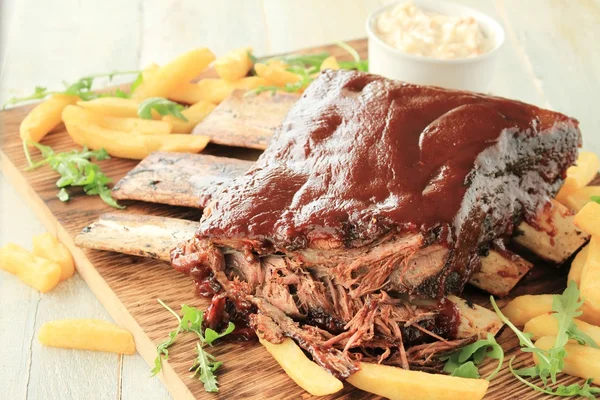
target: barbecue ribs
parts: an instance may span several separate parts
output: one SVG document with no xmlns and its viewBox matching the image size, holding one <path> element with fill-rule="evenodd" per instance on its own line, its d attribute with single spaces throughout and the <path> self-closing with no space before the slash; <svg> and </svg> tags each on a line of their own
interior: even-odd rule
<svg viewBox="0 0 600 400">
<path fill-rule="evenodd" d="M 171 251 L 172 266 L 193 276 L 200 294 L 214 297 L 206 319 L 214 327 L 227 320 L 248 324 L 273 343 L 292 336 L 320 364 L 340 378 L 355 372 L 358 359 L 371 359 L 407 368 L 436 368 L 436 355 L 476 339 L 457 333 L 457 312 L 444 296 L 460 292 L 492 242 L 508 238 L 520 221 L 535 222 L 535 215 L 550 201 L 561 185 L 567 168 L 574 163 L 581 140 L 577 121 L 564 115 L 515 101 L 473 93 L 413 85 L 354 71 L 326 71 L 310 85 L 276 132 L 268 148 L 249 171 L 233 180 L 206 208 L 195 237 Z"/>
</svg>

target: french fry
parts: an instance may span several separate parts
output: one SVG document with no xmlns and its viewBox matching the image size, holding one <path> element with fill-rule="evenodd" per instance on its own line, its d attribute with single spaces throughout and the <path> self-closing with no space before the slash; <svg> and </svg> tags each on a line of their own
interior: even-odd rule
<svg viewBox="0 0 600 400">
<path fill-rule="evenodd" d="M 591 201 L 592 196 L 600 197 L 600 186 L 587 186 L 577 190 L 565 197 L 563 204 L 568 208 L 575 212 L 580 211 L 587 203 Z"/>
<path fill-rule="evenodd" d="M 63 119 L 67 121 L 77 119 L 112 130 L 130 133 L 160 135 L 169 135 L 173 129 L 173 125 L 167 121 L 162 121 L 148 120 L 139 118 L 123 117 L 115 117 L 101 114 L 81 107 L 73 106 L 67 106 L 63 112 Z"/>
<path fill-rule="evenodd" d="M 123 354 L 135 354 L 135 343 L 131 333 L 113 324 L 106 321 L 90 319 L 72 319 L 70 320 L 60 320 L 45 323 L 40 329 L 38 337 L 39 341 L 45 346 L 54 347 L 109 352 Z"/>
<path fill-rule="evenodd" d="M 187 122 L 172 115 L 165 115 L 162 120 L 171 125 L 174 132 L 183 133 L 191 133 L 195 126 L 203 120 L 216 106 L 212 103 L 202 101 L 191 106 L 185 109 L 181 112 L 187 119 Z"/>
<path fill-rule="evenodd" d="M 584 231 L 594 236 L 600 236 L 600 204 L 593 202 L 588 202 L 575 216 L 574 221 L 577 226 Z"/>
<path fill-rule="evenodd" d="M 522 326 L 530 320 L 542 314 L 551 312 L 552 310 L 553 295 L 548 294 L 546 295 L 528 295 L 518 296 L 507 304 L 501 311 L 512 323 L 518 326 Z"/>
<path fill-rule="evenodd" d="M 584 266 L 587 259 L 588 249 L 587 245 L 583 247 L 572 261 L 568 275 L 568 281 L 573 280 L 579 287 L 580 285 L 581 277 Z"/>
<path fill-rule="evenodd" d="M 572 212 L 559 202 L 553 200 L 550 207 L 544 208 L 536 218 L 536 225 L 540 226 L 538 229 L 523 221 L 517 228 L 521 233 L 513 238 L 513 241 L 519 245 L 526 248 L 542 258 L 560 264 L 566 260 L 582 246 L 583 246 L 590 236 L 581 231 L 574 223 L 574 216 Z"/>
<path fill-rule="evenodd" d="M 78 101 L 76 105 L 100 114 L 118 117 L 128 117 L 137 118 L 138 116 L 137 112 L 140 103 L 131 99 L 112 97 L 101 97 L 88 101 Z"/>
<path fill-rule="evenodd" d="M 197 153 L 203 150 L 210 141 L 209 137 L 200 135 L 178 134 L 172 134 L 167 136 L 149 135 L 144 137 L 147 155 L 155 151 L 178 152 L 193 153 Z"/>
<path fill-rule="evenodd" d="M 269 85 L 269 82 L 263 78 L 255 76 L 250 76 L 231 82 L 221 79 L 209 78 L 203 79 L 196 84 L 190 83 L 183 85 L 170 95 L 169 99 L 180 103 L 191 104 L 195 104 L 203 101 L 218 104 L 231 95 L 231 93 L 237 89 L 247 90 L 246 91 L 255 89 L 261 86 Z"/>
<path fill-rule="evenodd" d="M 598 349 L 573 343 L 566 343 L 565 348 L 567 354 L 564 360 L 564 364 L 562 372 L 567 374 L 585 379 L 593 379 L 595 382 L 600 376 L 600 350 Z M 543 336 L 535 342 L 536 347 L 545 350 L 552 348 L 556 340 L 554 336 Z M 539 361 L 533 352 L 534 363 L 538 364 Z"/>
<path fill-rule="evenodd" d="M 38 105 L 33 109 L 29 113 L 22 121 L 20 127 L 20 136 L 23 141 L 27 140 L 38 143 L 51 131 L 61 123 L 61 114 L 63 110 L 67 105 L 76 103 L 80 97 L 61 94 L 56 94 Z"/>
<path fill-rule="evenodd" d="M 164 137 L 161 135 L 148 135 L 130 134 L 120 131 L 111 130 L 79 120 L 71 121 L 65 120 L 65 125 L 69 134 L 74 141 L 81 146 L 86 146 L 94 151 L 103 148 L 112 156 L 123 158 L 136 159 L 140 160 L 147 156 L 149 152 L 146 147 L 145 137 Z"/>
<path fill-rule="evenodd" d="M 188 83 L 199 75 L 215 58 L 214 54 L 209 50 L 205 48 L 200 48 L 188 52 L 178 57 L 172 61 L 164 65 L 152 73 L 150 77 L 137 87 L 132 96 L 133 99 L 139 101 L 152 97 L 162 97 L 166 98 L 183 84 Z"/>
<path fill-rule="evenodd" d="M 253 65 L 252 61 L 249 55 L 252 51 L 252 47 L 245 47 L 230 51 L 224 56 L 217 58 L 214 64 L 215 71 L 216 71 L 220 78 L 229 81 L 235 81 L 244 77 L 248 74 Z"/>
<path fill-rule="evenodd" d="M 47 292 L 54 288 L 59 282 L 61 277 L 61 268 L 57 263 L 34 255 L 25 249 L 13 243 L 8 243 L 0 249 L 0 268 L 15 275 L 22 281 L 31 287 L 43 293 Z"/>
<path fill-rule="evenodd" d="M 290 378 L 306 391 L 315 396 L 322 396 L 335 393 L 343 389 L 343 383 L 332 375 L 326 370 L 309 359 L 298 345 L 291 338 L 285 338 L 283 342 L 279 344 L 273 344 L 259 336 L 259 341 L 285 371 Z"/>
<path fill-rule="evenodd" d="M 581 295 L 585 302 L 585 306 L 589 309 L 588 313 L 595 316 L 600 319 L 600 241 L 600 237 L 593 235 L 588 246 L 588 253 L 582 272 L 580 286 Z M 588 203 L 592 205 L 597 203 Z"/>
<path fill-rule="evenodd" d="M 485 395 L 490 382 L 484 379 L 470 379 L 438 374 L 432 374 L 419 371 L 405 370 L 401 368 L 377 364 L 361 363 L 360 370 L 348 377 L 347 382 L 360 389 L 393 400 L 410 400 L 414 399 L 427 400 L 452 400 L 456 399 L 467 400 L 482 399 Z"/>
<path fill-rule="evenodd" d="M 158 64 L 154 63 L 152 63 L 142 71 L 143 82 L 149 80 L 152 75 L 160 68 Z"/>
<path fill-rule="evenodd" d="M 558 320 L 550 313 L 546 313 L 532 319 L 525 324 L 523 331 L 532 334 L 534 339 L 538 339 L 544 336 L 556 336 L 558 331 Z M 598 344 L 600 344 L 600 327 L 587 323 L 578 319 L 574 319 L 573 321 L 580 330 L 589 336 Z"/>
<path fill-rule="evenodd" d="M 60 281 L 63 281 L 71 277 L 75 271 L 75 267 L 73 259 L 69 251 L 66 246 L 58 241 L 53 235 L 48 232 L 40 235 L 33 236 L 33 253 L 34 255 L 54 262 L 60 266 L 61 270 L 61 274 Z"/>
<path fill-rule="evenodd" d="M 580 152 L 575 166 L 569 167 L 567 171 L 567 177 L 562 187 L 556 197 L 558 201 L 566 205 L 566 198 L 571 194 L 589 184 L 597 174 L 600 167 L 600 161 L 594 152 Z"/>
<path fill-rule="evenodd" d="M 518 296 L 506 305 L 502 310 L 503 314 L 514 324 L 518 326 L 522 326 L 530 320 L 541 315 L 552 312 L 553 295 L 548 294 L 542 295 L 528 295 Z M 600 314 L 586 302 L 580 309 L 583 313 L 578 319 L 593 325 L 600 326 Z M 582 297 L 585 297 L 582 291 Z"/>
<path fill-rule="evenodd" d="M 333 56 L 328 56 L 330 57 L 325 58 L 322 63 L 320 67 L 320 71 L 324 71 L 326 69 L 339 70 L 340 68 L 336 58 Z"/>
<path fill-rule="evenodd" d="M 285 86 L 287 84 L 292 84 L 297 82 L 302 79 L 299 75 L 292 72 L 286 70 L 278 64 L 266 64 L 258 63 L 254 66 L 257 76 L 261 77 L 267 80 L 269 84 L 281 87 Z"/>
</svg>

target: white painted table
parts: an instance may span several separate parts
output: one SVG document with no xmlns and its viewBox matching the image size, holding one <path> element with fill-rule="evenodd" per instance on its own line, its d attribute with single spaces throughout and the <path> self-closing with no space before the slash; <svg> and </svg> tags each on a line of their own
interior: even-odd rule
<svg viewBox="0 0 600 400">
<path fill-rule="evenodd" d="M 384 0 L 228 0 L 126 0 L 81 1 L 77 0 L 2 0 L 1 4 L 0 61 L 0 103 L 11 96 L 29 94 L 36 85 L 60 87 L 62 80 L 73 80 L 89 73 L 140 68 L 152 62 L 161 63 L 190 48 L 207 45 L 219 55 L 235 47 L 252 45 L 257 54 L 279 53 L 305 47 L 365 36 L 364 19 Z M 89 317 L 111 319 L 78 275 L 60 285 L 49 294 L 42 295 L 22 284 L 12 276 L 0 272 L 0 343 L 4 344 L 0 357 L 0 391 L 5 399 L 166 399 L 171 397 L 157 378 L 149 378 L 149 369 L 140 357 L 42 348 L 35 337 L 42 322 L 63 318 Z M 600 153 L 600 106 L 596 103 L 600 90 L 600 51 L 596 43 L 600 35 L 600 0 L 460 0 L 497 18 L 506 28 L 507 42 L 502 51 L 491 91 L 496 94 L 552 108 L 580 119 L 585 138 L 584 148 Z M 45 229 L 0 175 L 0 246 L 11 240 L 29 248 L 32 235 Z"/>
</svg>

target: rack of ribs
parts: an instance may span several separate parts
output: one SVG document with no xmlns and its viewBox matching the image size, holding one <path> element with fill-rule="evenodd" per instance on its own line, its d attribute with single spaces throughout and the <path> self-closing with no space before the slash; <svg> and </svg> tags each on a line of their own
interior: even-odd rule
<svg viewBox="0 0 600 400">
<path fill-rule="evenodd" d="M 437 356 L 477 339 L 459 334 L 460 316 L 447 296 L 460 293 L 489 250 L 509 237 L 521 221 L 536 224 L 536 216 L 548 206 L 563 182 L 567 168 L 575 162 L 581 139 L 577 121 L 559 113 L 501 98 L 433 87 L 417 86 L 355 71 L 326 71 L 310 85 L 279 127 L 265 152 L 247 172 L 232 179 L 206 207 L 195 236 L 171 251 L 172 266 L 193 276 L 199 294 L 213 297 L 206 319 L 213 329 L 230 320 L 250 326 L 269 341 L 277 343 L 292 336 L 322 366 L 338 377 L 347 377 L 358 368 L 358 360 L 373 360 L 405 368 L 434 369 L 440 366 Z"/>
</svg>

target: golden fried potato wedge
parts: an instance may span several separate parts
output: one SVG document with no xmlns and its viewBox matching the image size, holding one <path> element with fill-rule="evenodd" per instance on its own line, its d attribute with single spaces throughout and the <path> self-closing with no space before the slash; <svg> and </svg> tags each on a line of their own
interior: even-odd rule
<svg viewBox="0 0 600 400">
<path fill-rule="evenodd" d="M 137 112 L 140 103 L 131 99 L 112 97 L 102 97 L 88 101 L 78 101 L 77 105 L 86 109 L 88 109 L 97 113 L 110 116 L 121 117 L 126 117 L 137 118 L 138 116 Z"/>
<path fill-rule="evenodd" d="M 45 346 L 54 347 L 98 351 L 109 352 L 121 354 L 135 354 L 135 344 L 132 334 L 126 330 L 106 321 L 91 319 L 69 319 L 49 322 L 45 323 L 40 329 L 38 337 L 40 342 Z"/>
<path fill-rule="evenodd" d="M 74 141 L 81 146 L 86 146 L 91 149 L 96 150 L 103 148 L 112 156 L 116 157 L 134 159 L 140 160 L 146 157 L 149 153 L 146 148 L 146 143 L 144 138 L 152 136 L 163 137 L 163 135 L 148 135 L 130 134 L 120 131 L 111 130 L 98 126 L 79 121 L 65 121 L 65 125 L 69 134 Z"/>
<path fill-rule="evenodd" d="M 70 104 L 74 104 L 79 100 L 79 96 L 75 96 L 60 94 L 55 94 L 32 109 L 29 113 L 23 120 L 20 125 L 20 136 L 22 140 L 29 140 L 37 143 L 38 142 L 61 123 L 61 114 L 64 108 Z"/>
<path fill-rule="evenodd" d="M 183 84 L 188 83 L 199 75 L 215 58 L 214 54 L 207 48 L 199 48 L 183 54 L 172 61 L 160 67 L 155 71 L 137 87 L 131 97 L 135 100 L 140 101 L 152 97 L 162 97 L 166 98 Z"/>
<path fill-rule="evenodd" d="M 348 377 L 347 382 L 360 389 L 393 400 L 410 400 L 414 399 L 425 400 L 452 400 L 456 399 L 467 400 L 482 399 L 485 395 L 490 382 L 484 379 L 470 379 L 438 374 L 432 374 L 419 371 L 405 370 L 401 368 L 377 364 L 361 363 L 360 370 Z"/>
<path fill-rule="evenodd" d="M 216 106 L 212 103 L 202 101 L 191 106 L 183 110 L 182 114 L 187 118 L 187 122 L 172 115 L 167 115 L 163 117 L 163 121 L 172 125 L 173 131 L 179 133 L 191 133 L 195 126 L 203 120 Z"/>
<path fill-rule="evenodd" d="M 553 295 L 549 294 L 543 295 L 528 295 L 518 296 L 506 305 L 502 310 L 503 314 L 514 324 L 518 326 L 522 326 L 530 320 L 538 316 L 552 312 Z M 600 314 L 586 302 L 581 308 L 583 314 L 577 318 L 592 325 L 600 326 Z M 582 291 L 582 298 L 584 296 Z"/>
<path fill-rule="evenodd" d="M 600 161 L 594 152 L 580 152 L 575 166 L 569 167 L 567 171 L 567 177 L 562 187 L 556 197 L 558 201 L 566 205 L 566 198 L 578 190 L 589 184 L 596 176 L 600 167 Z"/>
<path fill-rule="evenodd" d="M 191 104 L 195 104 L 201 102 L 210 102 L 216 104 L 221 102 L 237 89 L 247 90 L 246 91 L 255 89 L 261 86 L 266 86 L 270 84 L 266 79 L 255 76 L 250 76 L 232 82 L 221 79 L 209 78 L 203 79 L 196 84 L 190 83 L 183 85 L 169 96 L 169 99 L 180 103 Z"/>
<path fill-rule="evenodd" d="M 261 77 L 267 80 L 270 85 L 274 85 L 279 87 L 283 87 L 287 84 L 295 83 L 302 79 L 302 77 L 290 71 L 288 71 L 277 64 L 268 64 L 258 63 L 254 66 L 257 76 Z"/>
<path fill-rule="evenodd" d="M 57 263 L 61 269 L 61 275 L 60 280 L 63 281 L 71 277 L 75 271 L 75 267 L 73 259 L 69 251 L 66 246 L 58 241 L 53 235 L 48 232 L 34 236 L 33 239 L 33 253 L 34 255 Z"/>
<path fill-rule="evenodd" d="M 166 136 L 149 135 L 144 137 L 146 150 L 148 154 L 155 151 L 176 152 L 197 153 L 203 150 L 210 141 L 209 136 L 182 134 L 177 134 L 176 133 Z"/>
<path fill-rule="evenodd" d="M 580 286 L 581 295 L 589 309 L 589 313 L 592 313 L 600 318 L 600 236 L 592 236 L 592 237 L 588 246 L 588 253 L 582 272 Z M 582 210 L 582 211 L 586 209 L 587 205 Z M 592 205 L 597 203 L 588 203 Z"/>
<path fill-rule="evenodd" d="M 248 74 L 253 65 L 250 55 L 252 52 L 251 46 L 237 49 L 231 51 L 225 55 L 216 59 L 214 66 L 215 70 L 220 78 L 229 81 L 235 81 L 244 77 Z"/>
<path fill-rule="evenodd" d="M 130 133 L 160 135 L 166 135 L 170 134 L 173 128 L 172 124 L 168 121 L 154 120 L 150 120 L 138 118 L 124 117 L 115 117 L 101 114 L 91 110 L 76 106 L 69 106 L 64 109 L 62 118 L 66 122 L 77 120 L 100 126 L 112 130 Z"/>
<path fill-rule="evenodd" d="M 572 193 L 567 196 L 564 201 L 564 205 L 570 209 L 576 212 L 580 211 L 587 203 L 591 201 L 592 196 L 600 197 L 600 186 L 585 186 L 585 187 L 578 189 Z"/>
<path fill-rule="evenodd" d="M 582 273 L 585 263 L 587 259 L 588 250 L 588 246 L 586 244 L 577 254 L 573 260 L 571 264 L 568 276 L 568 281 L 574 280 L 579 288 Z"/>
<path fill-rule="evenodd" d="M 0 248 L 0 268 L 17 276 L 18 278 L 29 286 L 43 293 L 50 291 L 59 283 L 61 276 L 61 267 L 55 262 L 36 256 L 22 247 L 11 242 Z"/>
<path fill-rule="evenodd" d="M 334 56 L 330 56 L 323 60 L 323 61 L 320 67 L 320 71 L 323 71 L 327 69 L 337 70 L 341 69 L 338 63 L 336 58 Z"/>
<path fill-rule="evenodd" d="M 550 313 L 546 313 L 532 319 L 525 324 L 523 331 L 532 334 L 534 339 L 538 339 L 544 336 L 556 336 L 558 331 L 558 320 Z M 580 330 L 592 338 L 596 344 L 600 344 L 600 327 L 590 324 L 578 319 L 574 319 L 574 322 Z"/>
<path fill-rule="evenodd" d="M 600 204 L 593 202 L 589 202 L 583 206 L 575 216 L 574 221 L 576 226 L 593 236 L 597 236 L 600 237 Z"/>
<path fill-rule="evenodd" d="M 538 316 L 552 311 L 553 295 L 550 294 L 546 295 L 524 295 L 516 297 L 505 306 L 501 311 L 512 323 L 518 326 L 522 326 L 530 320 Z"/>
<path fill-rule="evenodd" d="M 562 372 L 567 374 L 585 379 L 594 379 L 596 382 L 600 377 L 600 350 L 598 349 L 573 343 L 568 343 L 565 347 L 567 354 L 564 360 L 564 365 Z M 556 340 L 554 336 L 543 336 L 535 342 L 536 347 L 546 350 L 552 348 Z M 532 353 L 535 363 L 539 363 L 535 353 Z"/>
<path fill-rule="evenodd" d="M 298 345 L 291 338 L 285 338 L 283 342 L 279 344 L 274 344 L 260 337 L 259 338 L 260 342 L 285 371 L 290 378 L 306 391 L 315 396 L 322 396 L 338 392 L 343 388 L 343 383 L 332 375 L 326 370 L 309 359 Z"/>
</svg>

